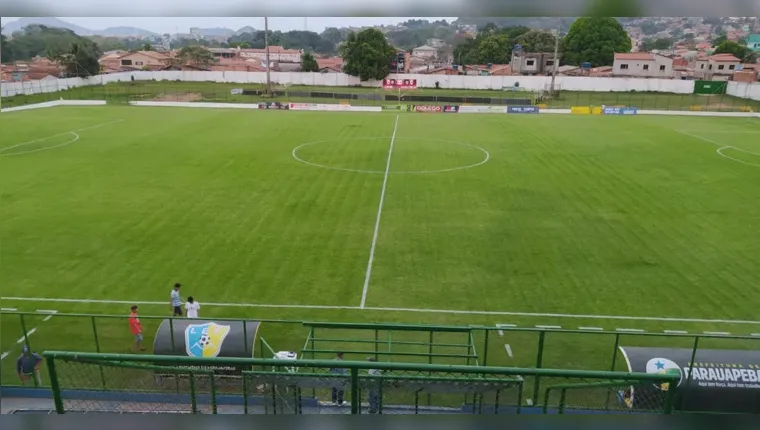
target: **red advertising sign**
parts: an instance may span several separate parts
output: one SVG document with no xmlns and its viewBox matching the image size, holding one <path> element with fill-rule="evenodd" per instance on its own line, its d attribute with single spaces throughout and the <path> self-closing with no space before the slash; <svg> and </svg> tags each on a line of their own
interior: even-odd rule
<svg viewBox="0 0 760 430">
<path fill-rule="evenodd" d="M 383 84 L 383 89 L 417 89 L 417 83 L 416 79 L 384 79 Z"/>
<path fill-rule="evenodd" d="M 442 106 L 422 105 L 423 106 L 418 105 L 416 106 L 415 107 L 415 111 L 418 112 L 429 112 L 433 113 L 442 112 L 443 110 Z"/>
<path fill-rule="evenodd" d="M 292 110 L 310 110 L 312 105 L 308 104 L 296 103 L 290 103 L 289 105 L 289 109 Z"/>
</svg>

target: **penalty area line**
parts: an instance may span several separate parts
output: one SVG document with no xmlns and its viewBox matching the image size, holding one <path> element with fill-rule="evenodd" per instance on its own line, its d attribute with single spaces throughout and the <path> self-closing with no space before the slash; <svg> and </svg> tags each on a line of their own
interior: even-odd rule
<svg viewBox="0 0 760 430">
<path fill-rule="evenodd" d="M 210 303 L 204 302 L 204 306 L 221 307 L 260 308 L 307 309 L 348 310 L 358 310 L 382 312 L 421 313 L 496 316 L 507 316 L 553 318 L 584 319 L 600 319 L 638 321 L 697 323 L 743 324 L 760 325 L 760 321 L 671 317 L 611 315 L 574 314 L 552 313 L 540 313 L 501 311 L 457 310 L 413 308 L 383 307 L 371 307 L 327 305 L 271 304 L 239 303 Z M 16 297 L 0 297 L 4 301 L 49 302 L 89 304 L 149 305 L 166 305 L 166 301 L 138 301 L 94 299 L 50 298 Z"/>
</svg>

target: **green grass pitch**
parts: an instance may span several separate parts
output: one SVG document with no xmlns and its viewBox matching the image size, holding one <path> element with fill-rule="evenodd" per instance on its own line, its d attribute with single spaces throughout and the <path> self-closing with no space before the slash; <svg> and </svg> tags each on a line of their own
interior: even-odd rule
<svg viewBox="0 0 760 430">
<path fill-rule="evenodd" d="M 323 321 L 458 324 L 624 328 L 648 330 L 723 331 L 741 335 L 760 331 L 757 321 L 760 236 L 760 120 L 743 118 L 629 117 L 550 115 L 479 115 L 301 112 L 119 107 L 65 107 L 4 114 L 0 116 L 0 276 L 4 307 L 21 311 L 56 310 L 60 313 L 128 314 L 129 303 L 140 302 L 142 315 L 170 316 L 169 291 L 173 282 L 183 282 L 182 297 L 193 296 L 202 304 L 201 317 L 240 317 Z M 40 315 L 24 320 L 34 350 L 94 350 L 91 319 Z M 548 367 L 603 368 L 613 351 L 608 336 L 549 336 L 544 364 Z M 502 346 L 507 340 L 494 338 L 489 364 L 530 366 L 535 360 L 535 336 L 507 333 L 515 355 L 509 359 Z M 126 320 L 98 319 L 99 347 L 102 352 L 127 352 L 131 341 Z M 11 378 L 22 332 L 18 315 L 2 315 L 2 377 Z M 262 335 L 277 349 L 299 350 L 306 332 L 297 324 L 264 324 Z M 18 301 L 9 297 L 104 300 L 112 302 Z M 159 321 L 144 318 L 148 345 Z M 620 320 L 603 316 L 632 316 L 640 319 Z M 207 306 L 203 303 L 237 304 L 241 306 Z M 366 285 L 365 308 L 360 308 Z"/>
</svg>

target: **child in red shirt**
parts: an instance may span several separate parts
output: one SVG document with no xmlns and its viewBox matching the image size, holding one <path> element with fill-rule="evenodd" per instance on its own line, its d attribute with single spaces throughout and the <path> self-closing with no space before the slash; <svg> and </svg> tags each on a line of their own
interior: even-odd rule
<svg viewBox="0 0 760 430">
<path fill-rule="evenodd" d="M 131 307 L 131 312 L 129 318 L 129 324 L 131 332 L 134 336 L 136 348 L 143 352 L 147 349 L 142 346 L 143 337 L 142 334 L 142 327 L 137 312 L 138 306 L 135 305 Z"/>
</svg>

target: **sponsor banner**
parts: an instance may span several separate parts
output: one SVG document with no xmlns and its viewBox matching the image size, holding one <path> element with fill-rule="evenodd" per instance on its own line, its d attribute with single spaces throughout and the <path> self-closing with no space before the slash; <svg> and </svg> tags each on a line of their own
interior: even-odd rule
<svg viewBox="0 0 760 430">
<path fill-rule="evenodd" d="M 285 110 L 289 110 L 289 105 L 278 102 L 261 102 L 257 105 L 259 109 L 266 109 Z"/>
<path fill-rule="evenodd" d="M 438 113 L 442 112 L 443 111 L 443 107 L 442 106 L 430 105 L 415 105 L 414 107 L 414 111 L 417 112 Z"/>
<path fill-rule="evenodd" d="M 571 107 L 571 114 L 574 114 L 587 115 L 591 114 L 591 107 L 589 106 L 573 106 L 575 107 Z"/>
<path fill-rule="evenodd" d="M 417 88 L 417 79 L 383 79 L 383 89 L 413 89 Z"/>
<path fill-rule="evenodd" d="M 459 106 L 458 113 L 507 113 L 508 106 Z"/>
<path fill-rule="evenodd" d="M 311 104 L 297 103 L 289 103 L 289 110 L 314 110 L 314 108 L 312 107 L 316 106 Z"/>
<path fill-rule="evenodd" d="M 620 347 L 629 367 L 628 371 L 655 374 L 670 374 L 679 376 L 680 380 L 675 386 L 653 382 L 630 387 L 617 397 L 632 409 L 645 409 L 662 405 L 669 390 L 676 389 L 676 410 L 695 412 L 740 413 L 755 414 L 760 413 L 760 350 L 697 350 L 692 363 L 691 359 L 693 350 L 689 348 L 668 348 L 624 347 Z"/>
<path fill-rule="evenodd" d="M 383 105 L 382 108 L 384 110 L 401 110 L 401 105 Z"/>
<path fill-rule="evenodd" d="M 243 93 L 243 89 L 241 88 L 231 89 L 231 95 L 242 95 Z"/>
<path fill-rule="evenodd" d="M 637 114 L 638 110 L 637 108 L 629 107 L 602 107 L 602 111 L 604 115 L 633 115 Z"/>
<path fill-rule="evenodd" d="M 445 113 L 458 113 L 459 109 L 459 106 L 444 106 L 443 111 Z"/>
<path fill-rule="evenodd" d="M 536 106 L 508 106 L 507 111 L 507 113 L 511 113 L 532 114 L 538 114 L 540 109 Z"/>
</svg>

